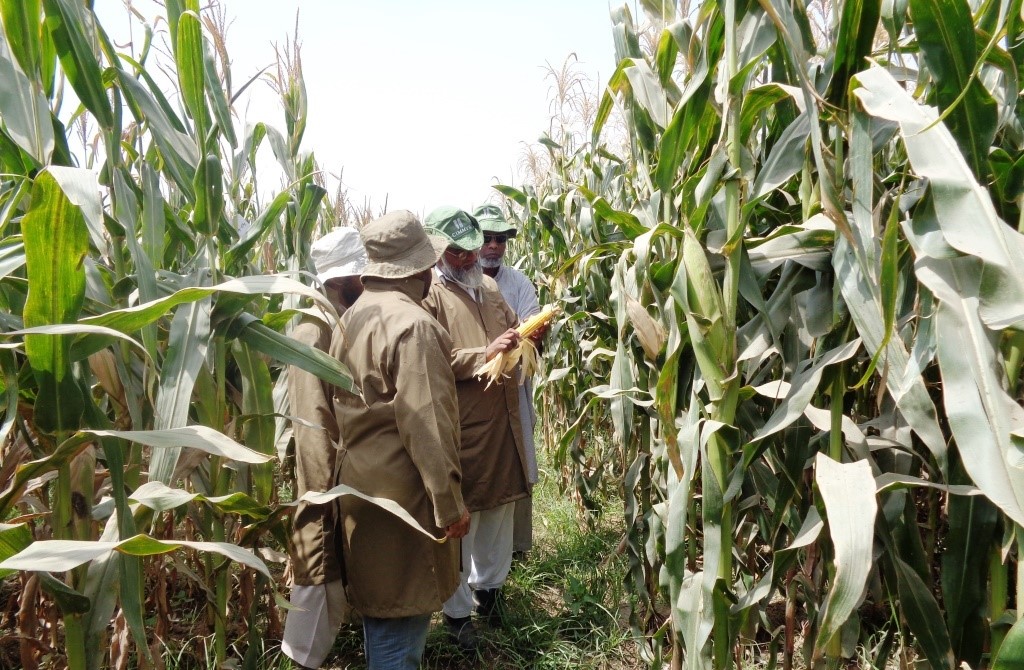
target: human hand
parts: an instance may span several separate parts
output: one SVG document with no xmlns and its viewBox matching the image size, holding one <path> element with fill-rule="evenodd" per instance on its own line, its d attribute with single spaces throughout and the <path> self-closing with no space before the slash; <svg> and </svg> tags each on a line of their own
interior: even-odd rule
<svg viewBox="0 0 1024 670">
<path fill-rule="evenodd" d="M 488 361 L 492 360 L 497 354 L 512 350 L 519 343 L 520 335 L 516 329 L 510 328 L 488 345 L 485 350 L 485 359 Z"/>
<path fill-rule="evenodd" d="M 538 328 L 528 336 L 528 339 L 536 345 L 540 345 L 546 335 L 550 329 L 550 322 L 547 322 Z"/>
<path fill-rule="evenodd" d="M 467 534 L 470 527 L 470 515 L 467 509 L 463 514 L 460 520 L 449 525 L 445 529 L 445 537 L 451 539 L 456 539 L 464 537 Z"/>
</svg>

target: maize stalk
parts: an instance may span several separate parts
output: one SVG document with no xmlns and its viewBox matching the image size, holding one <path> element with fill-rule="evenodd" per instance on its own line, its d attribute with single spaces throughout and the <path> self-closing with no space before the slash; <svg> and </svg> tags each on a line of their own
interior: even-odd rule
<svg viewBox="0 0 1024 670">
<path fill-rule="evenodd" d="M 519 325 L 516 329 L 520 336 L 520 340 L 517 346 L 510 351 L 498 353 L 495 357 L 483 365 L 474 372 L 475 376 L 488 379 L 487 388 L 492 383 L 497 382 L 511 371 L 522 361 L 519 382 L 535 373 L 538 368 L 537 349 L 529 337 L 547 326 L 562 310 L 555 305 L 546 305 L 542 310 Z"/>
</svg>

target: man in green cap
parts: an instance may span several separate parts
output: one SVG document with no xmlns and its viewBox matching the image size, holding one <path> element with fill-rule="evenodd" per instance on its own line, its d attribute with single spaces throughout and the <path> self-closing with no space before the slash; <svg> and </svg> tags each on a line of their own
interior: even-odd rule
<svg viewBox="0 0 1024 670">
<path fill-rule="evenodd" d="M 431 211 L 425 221 L 428 233 L 446 239 L 449 244 L 436 265 L 434 281 L 424 305 L 453 337 L 453 370 L 455 375 L 461 427 L 460 459 L 463 475 L 462 493 L 472 519 L 469 533 L 463 539 L 463 569 L 460 586 L 442 608 L 453 639 L 465 650 L 478 646 L 471 616 L 474 608 L 492 624 L 499 622 L 498 596 L 511 568 L 513 524 L 515 502 L 529 496 L 527 459 L 519 414 L 519 389 L 514 382 L 490 385 L 475 376 L 475 371 L 500 352 L 511 350 L 518 343 L 517 316 L 504 300 L 494 280 L 484 275 L 477 256 L 484 239 L 478 222 L 468 212 L 450 206 Z"/>
<path fill-rule="evenodd" d="M 499 207 L 492 204 L 477 207 L 473 213 L 480 225 L 483 236 L 483 245 L 480 252 L 480 264 L 485 275 L 494 278 L 503 297 L 522 322 L 540 311 L 537 291 L 531 280 L 521 271 L 503 263 L 508 240 L 518 235 L 516 227 L 507 221 Z M 534 439 L 536 416 L 533 400 L 533 379 L 523 379 L 519 386 L 520 406 L 520 416 L 531 491 L 538 480 L 538 469 Z M 523 554 L 532 548 L 532 496 L 518 500 L 515 504 L 513 540 L 513 555 Z M 546 327 L 535 339 L 540 339 L 546 331 Z"/>
</svg>

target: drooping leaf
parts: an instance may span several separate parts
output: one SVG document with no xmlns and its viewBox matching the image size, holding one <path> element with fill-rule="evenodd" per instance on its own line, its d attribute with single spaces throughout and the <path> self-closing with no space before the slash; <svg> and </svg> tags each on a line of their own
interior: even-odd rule
<svg viewBox="0 0 1024 670">
<path fill-rule="evenodd" d="M 949 112 L 946 123 L 977 179 L 987 179 L 988 171 L 987 164 L 989 149 L 997 129 L 997 105 L 982 83 L 974 74 L 978 56 L 971 8 L 965 0 L 910 0 L 909 7 L 915 26 L 915 34 L 930 75 L 934 81 L 935 95 L 941 109 Z"/>
<path fill-rule="evenodd" d="M 827 598 L 823 607 L 824 613 L 814 648 L 820 651 L 838 632 L 860 603 L 873 563 L 873 542 L 875 517 L 877 506 L 870 464 L 866 460 L 841 465 L 819 452 L 815 461 L 815 480 L 825 506 L 834 553 L 832 562 L 834 573 Z"/>
<path fill-rule="evenodd" d="M 37 541 L 18 554 L 1 562 L 0 568 L 27 571 L 65 572 L 96 559 L 112 551 L 134 556 L 153 556 L 171 552 L 183 547 L 197 551 L 215 553 L 252 568 L 271 578 L 270 573 L 263 561 L 244 548 L 223 542 L 163 541 L 141 534 L 119 542 L 56 540 Z"/>
</svg>

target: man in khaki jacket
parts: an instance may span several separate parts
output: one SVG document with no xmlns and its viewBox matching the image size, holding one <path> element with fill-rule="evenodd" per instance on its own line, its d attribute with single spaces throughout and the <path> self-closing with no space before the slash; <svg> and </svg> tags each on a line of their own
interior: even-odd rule
<svg viewBox="0 0 1024 670">
<path fill-rule="evenodd" d="M 282 643 L 282 651 L 301 667 L 316 668 L 323 664 L 332 646 L 339 627 L 347 619 L 348 605 L 343 586 L 336 504 L 310 505 L 300 503 L 292 523 L 292 541 L 289 546 L 293 576 L 290 601 L 296 607 L 287 614 Z M 327 384 L 312 374 L 293 366 L 288 369 L 288 387 L 291 415 L 299 419 L 294 423 L 296 498 L 309 491 L 326 491 L 335 485 L 339 434 Z M 336 228 L 312 244 L 310 256 L 328 297 L 340 314 L 351 306 L 363 291 L 359 276 L 366 264 L 366 256 L 356 228 Z M 293 339 L 326 352 L 329 348 L 333 328 L 325 320 L 309 316 L 290 333 Z"/>
<path fill-rule="evenodd" d="M 483 240 L 478 222 L 466 212 L 452 207 L 441 207 L 426 218 L 427 232 L 447 238 L 448 246 L 437 265 L 434 281 L 424 305 L 450 333 L 453 341 L 453 368 L 457 387 L 461 428 L 460 460 L 463 473 L 463 496 L 472 515 L 472 528 L 463 542 L 463 571 L 461 586 L 444 605 L 445 620 L 458 646 L 468 649 L 479 643 L 470 617 L 474 608 L 492 624 L 500 622 L 498 597 L 511 567 L 515 501 L 528 497 L 528 476 L 519 411 L 519 389 L 514 380 L 489 386 L 474 374 L 476 370 L 500 352 L 512 349 L 518 342 L 517 317 L 504 300 L 494 280 L 483 275 L 477 256 Z"/>
<path fill-rule="evenodd" d="M 495 205 L 483 205 L 474 210 L 473 215 L 481 226 L 483 241 L 479 261 L 484 274 L 494 279 L 503 297 L 520 321 L 524 321 L 540 311 L 537 290 L 530 279 L 521 271 L 503 263 L 507 241 L 517 235 L 518 229 L 506 220 L 499 207 Z M 539 472 L 534 441 L 534 434 L 537 418 L 533 403 L 533 379 L 524 379 L 519 382 L 520 417 L 531 490 L 538 481 Z M 524 554 L 532 548 L 533 517 L 532 496 L 516 501 L 514 515 L 513 554 Z M 547 331 L 545 327 L 531 339 L 541 340 Z"/>
<path fill-rule="evenodd" d="M 360 231 L 370 261 L 362 275 L 364 291 L 357 304 L 345 313 L 333 337 L 330 353 L 347 365 L 362 393 L 362 398 L 334 389 L 335 412 L 343 444 L 339 481 L 371 496 L 392 499 L 441 540 L 460 538 L 469 530 L 470 517 L 463 500 L 461 471 L 458 457 L 459 423 L 449 335 L 420 305 L 430 285 L 431 271 L 444 245 L 432 243 L 413 214 L 401 210 L 371 222 Z M 366 654 L 369 670 L 415 670 L 422 656 L 431 613 L 438 610 L 459 584 L 459 541 L 433 542 L 381 508 L 349 495 L 341 503 L 343 543 L 349 598 L 363 617 Z"/>
</svg>

